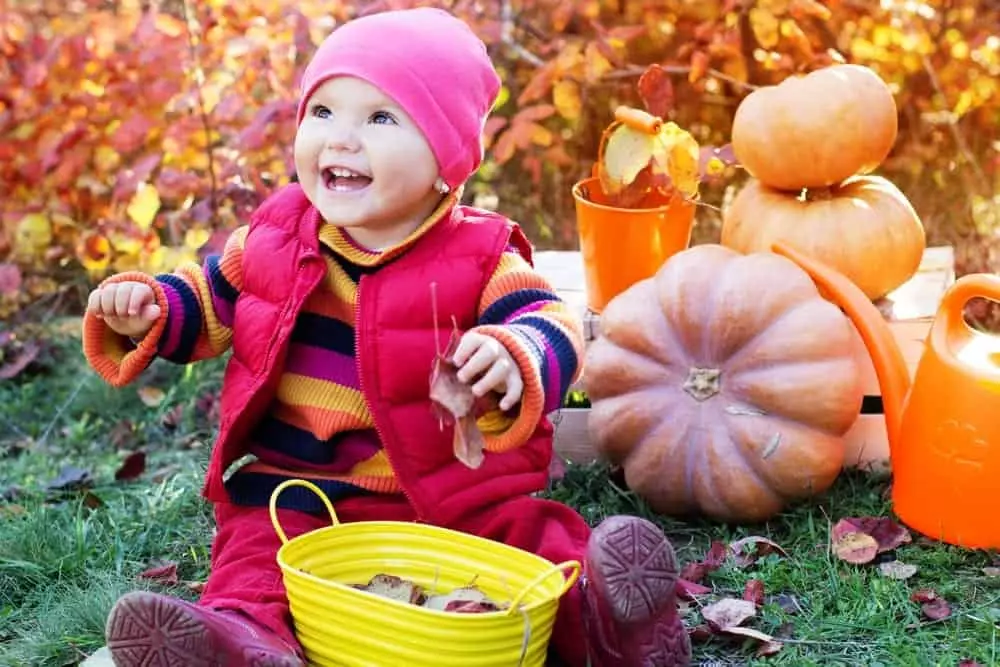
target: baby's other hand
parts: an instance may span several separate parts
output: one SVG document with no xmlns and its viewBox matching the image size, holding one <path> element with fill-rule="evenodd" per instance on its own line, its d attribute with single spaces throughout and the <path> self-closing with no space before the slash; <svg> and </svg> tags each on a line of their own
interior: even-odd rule
<svg viewBox="0 0 1000 667">
<path fill-rule="evenodd" d="M 462 335 L 452 360 L 458 368 L 457 376 L 460 381 L 471 386 L 473 393 L 480 397 L 492 390 L 504 395 L 498 406 L 505 411 L 509 410 L 520 401 L 523 389 L 523 380 L 517 363 L 503 345 L 496 338 L 472 331 Z"/>
<path fill-rule="evenodd" d="M 137 339 L 144 337 L 149 331 L 160 315 L 160 308 L 156 303 L 155 295 L 151 287 L 141 282 L 121 282 L 107 284 L 94 290 L 89 296 L 87 310 L 98 318 L 103 320 L 112 330 L 121 335 Z"/>
</svg>

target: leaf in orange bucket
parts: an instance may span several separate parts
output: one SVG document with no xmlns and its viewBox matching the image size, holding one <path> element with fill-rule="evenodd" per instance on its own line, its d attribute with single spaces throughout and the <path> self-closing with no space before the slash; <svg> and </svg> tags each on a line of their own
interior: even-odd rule
<svg viewBox="0 0 1000 667">
<path fill-rule="evenodd" d="M 700 147 L 692 135 L 679 127 L 676 123 L 670 122 L 663 124 L 656 138 L 656 145 L 653 151 L 653 164 L 654 174 L 666 175 L 675 189 L 688 198 L 693 198 L 698 194 L 700 182 Z"/>
<path fill-rule="evenodd" d="M 661 118 L 666 118 L 674 107 L 674 91 L 670 77 L 660 65 L 654 63 L 648 67 L 640 77 L 637 86 L 644 103 L 648 112 Z"/>
<path fill-rule="evenodd" d="M 634 181 L 642 169 L 648 165 L 653 155 L 656 136 L 641 132 L 623 123 L 616 126 L 610 133 L 603 154 L 602 167 L 599 171 L 602 188 L 608 195 L 616 195 Z"/>
</svg>

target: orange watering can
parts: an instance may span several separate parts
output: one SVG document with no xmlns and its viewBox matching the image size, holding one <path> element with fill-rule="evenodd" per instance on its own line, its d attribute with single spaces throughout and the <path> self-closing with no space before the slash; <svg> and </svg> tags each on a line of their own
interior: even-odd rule
<svg viewBox="0 0 1000 667">
<path fill-rule="evenodd" d="M 801 266 L 830 300 L 842 308 L 855 324 L 873 361 L 883 397 L 893 475 L 892 499 L 894 512 L 907 525 L 932 539 L 967 548 L 1000 548 L 1000 337 L 972 330 L 963 319 L 964 306 L 976 296 L 1000 302 L 1000 277 L 990 274 L 971 274 L 958 279 L 944 295 L 912 382 L 901 353 L 885 321 L 870 300 L 844 275 L 780 242 L 771 248 Z"/>
</svg>

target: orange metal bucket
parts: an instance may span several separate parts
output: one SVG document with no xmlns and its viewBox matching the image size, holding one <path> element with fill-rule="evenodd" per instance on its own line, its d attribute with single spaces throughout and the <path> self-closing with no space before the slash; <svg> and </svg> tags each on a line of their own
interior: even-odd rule
<svg viewBox="0 0 1000 667">
<path fill-rule="evenodd" d="M 609 204 L 601 189 L 599 178 L 590 177 L 575 184 L 572 190 L 575 201 L 578 232 L 584 266 L 588 309 L 599 314 L 613 298 L 635 283 L 654 275 L 667 259 L 688 247 L 694 222 L 695 205 L 678 197 L 664 205 L 653 208 L 627 209 L 614 207 Z"/>
</svg>

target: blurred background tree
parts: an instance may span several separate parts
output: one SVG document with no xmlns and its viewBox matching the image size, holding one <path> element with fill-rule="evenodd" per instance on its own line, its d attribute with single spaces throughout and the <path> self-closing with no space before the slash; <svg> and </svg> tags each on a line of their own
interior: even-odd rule
<svg viewBox="0 0 1000 667">
<path fill-rule="evenodd" d="M 476 0 L 350 2 L 338 0 L 17 0 L 0 4 L 0 244 L 0 317 L 22 319 L 81 307 L 88 288 L 107 273 L 135 268 L 157 272 L 212 250 L 274 189 L 290 181 L 298 77 L 316 46 L 338 23 L 368 12 L 422 5 L 444 6 L 469 22 L 488 45 L 505 84 L 495 114 L 486 127 L 487 161 L 465 193 L 466 201 L 499 210 L 521 222 L 539 248 L 574 248 L 576 241 L 571 185 L 591 170 L 600 137 L 618 103 L 640 105 L 635 82 L 649 63 L 660 63 L 672 77 L 675 107 L 670 118 L 692 132 L 702 145 L 727 144 L 734 111 L 749 90 L 837 62 L 868 64 L 892 86 L 899 110 L 900 134 L 890 157 L 878 172 L 895 182 L 912 202 L 926 226 L 929 244 L 955 245 L 958 274 L 995 269 L 1000 251 L 1000 3 L 992 0 Z M 736 166 L 703 187 L 694 242 L 718 241 L 721 208 L 747 176 Z M 795 145 L 775 145 L 774 151 L 796 150 Z"/>
</svg>

